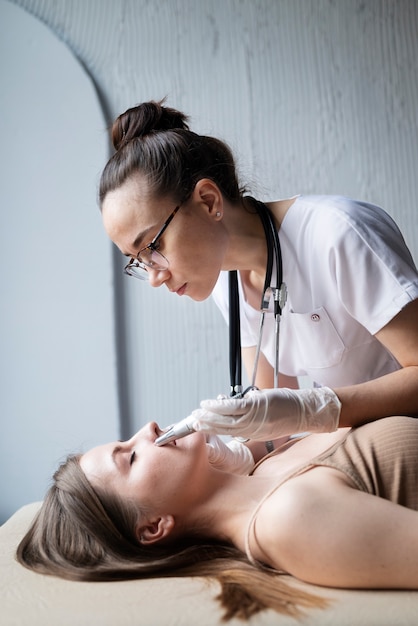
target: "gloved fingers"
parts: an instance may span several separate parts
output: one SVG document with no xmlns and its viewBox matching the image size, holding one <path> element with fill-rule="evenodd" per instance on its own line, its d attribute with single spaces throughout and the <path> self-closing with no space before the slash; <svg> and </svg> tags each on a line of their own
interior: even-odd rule
<svg viewBox="0 0 418 626">
<path fill-rule="evenodd" d="M 247 475 L 251 472 L 254 467 L 255 463 L 253 455 L 249 448 L 241 442 L 240 442 L 235 439 L 233 439 L 227 443 L 227 446 L 233 455 L 237 469 L 239 466 L 239 473 Z"/>
<path fill-rule="evenodd" d="M 225 442 L 217 435 L 212 433 L 205 433 L 206 445 L 208 449 L 210 448 L 211 453 L 216 452 L 222 451 L 223 450 L 227 447 Z"/>
<path fill-rule="evenodd" d="M 235 418 L 232 416 L 218 414 L 204 409 L 198 409 L 192 412 L 194 419 L 193 426 L 194 430 L 205 433 L 221 435 L 238 435 L 246 436 L 241 434 L 245 428 L 239 418 Z"/>
<path fill-rule="evenodd" d="M 218 469 L 242 475 L 248 475 L 254 466 L 254 458 L 249 448 L 234 439 L 226 443 L 221 439 L 215 435 L 211 435 L 207 437 L 207 444 L 208 459 L 211 464 Z"/>
<path fill-rule="evenodd" d="M 237 399 L 233 398 L 225 398 L 223 399 L 210 399 L 201 401 L 200 405 L 202 409 L 221 415 L 239 416 L 246 413 L 251 405 L 246 398 L 241 398 Z"/>
<path fill-rule="evenodd" d="M 205 433 L 206 444 L 215 447 L 217 447 L 219 441 L 220 441 L 219 437 L 215 434 L 209 433 Z"/>
<path fill-rule="evenodd" d="M 213 464 L 222 463 L 225 459 L 227 453 L 226 446 L 218 436 L 210 434 L 206 438 L 206 445 L 208 456 L 209 462 Z"/>
</svg>

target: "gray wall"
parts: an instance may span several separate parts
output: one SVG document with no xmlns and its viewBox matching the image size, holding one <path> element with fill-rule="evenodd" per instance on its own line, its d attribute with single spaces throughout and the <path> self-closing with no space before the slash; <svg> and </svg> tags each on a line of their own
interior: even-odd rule
<svg viewBox="0 0 418 626">
<path fill-rule="evenodd" d="M 416 259 L 418 255 L 417 198 L 418 126 L 417 118 L 418 64 L 418 3 L 414 0 L 89 0 L 14 0 L 12 4 L 19 5 L 45 24 L 73 52 L 95 84 L 107 122 L 136 102 L 168 95 L 168 103 L 189 113 L 195 130 L 225 138 L 235 151 L 243 181 L 262 199 L 275 199 L 298 193 L 342 193 L 380 204 L 399 222 Z M 116 272 L 114 279 L 117 317 L 117 340 L 122 432 L 127 435 L 150 418 L 166 423 L 180 418 L 197 405 L 200 399 L 228 390 L 227 331 L 211 300 L 200 304 L 175 298 L 163 290 L 153 292 Z M 92 142 L 79 127 L 84 151 Z M 73 165 L 64 151 L 60 154 L 67 168 Z M 123 262 L 114 251 L 118 271 Z"/>
<path fill-rule="evenodd" d="M 42 498 L 53 471 L 65 454 L 119 436 L 119 425 L 115 359 L 111 245 L 105 236 L 96 202 L 95 182 L 102 166 L 107 148 L 104 119 L 93 85 L 73 55 L 42 23 L 12 4 L 0 2 L 0 161 L 0 299 L 0 523 L 24 503 Z"/>
</svg>

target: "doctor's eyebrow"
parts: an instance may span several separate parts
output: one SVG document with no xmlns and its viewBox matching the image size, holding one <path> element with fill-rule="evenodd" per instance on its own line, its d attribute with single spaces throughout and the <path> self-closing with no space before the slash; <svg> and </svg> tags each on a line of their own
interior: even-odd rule
<svg viewBox="0 0 418 626">
<path fill-rule="evenodd" d="M 156 226 L 154 225 L 147 228 L 138 234 L 132 243 L 131 246 L 134 250 L 138 249 L 143 240 L 147 237 L 148 233 L 154 230 L 155 230 Z M 135 257 L 135 254 L 130 253 L 122 251 L 122 254 L 127 257 Z"/>
</svg>

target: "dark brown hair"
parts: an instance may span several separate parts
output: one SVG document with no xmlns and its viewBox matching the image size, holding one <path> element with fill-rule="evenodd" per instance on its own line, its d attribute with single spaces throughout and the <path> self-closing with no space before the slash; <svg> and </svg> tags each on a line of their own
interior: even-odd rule
<svg viewBox="0 0 418 626">
<path fill-rule="evenodd" d="M 163 101 L 150 101 L 131 108 L 119 116 L 113 124 L 111 131 L 112 142 L 116 152 L 109 160 L 102 173 L 99 190 L 100 206 L 109 192 L 119 188 L 127 180 L 136 174 L 144 177 L 148 187 L 148 193 L 157 198 L 170 195 L 175 203 L 183 203 L 189 198 L 198 180 L 208 178 L 217 184 L 224 196 L 231 201 L 239 200 L 241 195 L 233 156 L 228 146 L 218 139 L 194 133 L 189 129 L 187 116 L 175 109 L 164 106 Z"/>
<path fill-rule="evenodd" d="M 17 550 L 17 560 L 26 567 L 37 572 L 80 581 L 105 581 L 147 578 L 189 576 L 209 577 L 220 584 L 219 599 L 225 610 L 224 620 L 236 617 L 247 619 L 252 615 L 269 608 L 294 617 L 300 616 L 305 608 L 325 607 L 326 600 L 301 590 L 287 582 L 273 570 L 250 564 L 243 553 L 231 545 L 199 539 L 195 536 L 187 537 L 171 546 L 143 546 L 137 541 L 134 530 L 141 515 L 138 507 L 102 490 L 92 487 L 79 465 L 79 457 L 71 455 L 54 474 L 54 481 L 45 498 L 40 510 Z"/>
</svg>

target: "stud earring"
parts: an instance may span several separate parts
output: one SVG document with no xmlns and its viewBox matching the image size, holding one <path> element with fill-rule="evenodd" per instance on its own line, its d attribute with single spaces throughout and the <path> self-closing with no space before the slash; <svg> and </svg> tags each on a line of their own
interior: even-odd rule
<svg viewBox="0 0 418 626">
<path fill-rule="evenodd" d="M 221 212 L 219 211 L 216 212 L 216 217 L 220 217 L 221 216 Z"/>
</svg>

